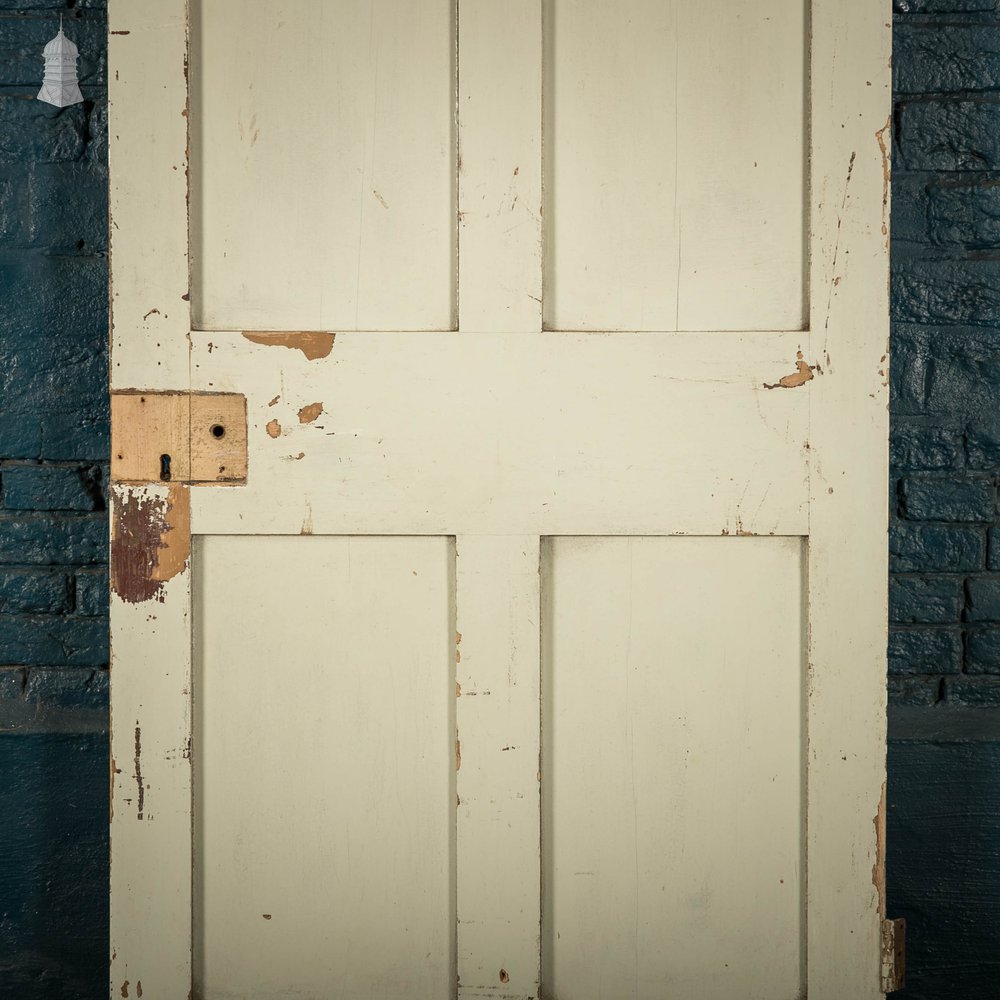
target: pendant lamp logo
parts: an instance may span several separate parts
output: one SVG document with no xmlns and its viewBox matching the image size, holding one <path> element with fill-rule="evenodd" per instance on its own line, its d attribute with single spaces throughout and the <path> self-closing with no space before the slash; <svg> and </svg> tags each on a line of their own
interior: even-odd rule
<svg viewBox="0 0 1000 1000">
<path fill-rule="evenodd" d="M 58 34 L 46 44 L 43 51 L 44 59 L 44 75 L 42 87 L 37 96 L 38 100 L 60 107 L 64 107 L 83 102 L 83 97 L 79 87 L 76 66 L 78 55 L 78 48 L 63 32 L 61 17 Z"/>
</svg>

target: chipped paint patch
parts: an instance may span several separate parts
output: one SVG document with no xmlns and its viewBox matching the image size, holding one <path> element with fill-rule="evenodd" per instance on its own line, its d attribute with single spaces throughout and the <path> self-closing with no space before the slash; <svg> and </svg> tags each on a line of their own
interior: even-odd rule
<svg viewBox="0 0 1000 1000">
<path fill-rule="evenodd" d="M 145 487 L 137 488 L 119 487 L 114 490 L 113 513 L 111 535 L 111 590 L 121 599 L 129 603 L 139 603 L 153 599 L 163 601 L 163 585 L 186 568 L 190 554 L 190 496 L 188 487 L 178 484 L 167 487 L 165 495 Z"/>
<path fill-rule="evenodd" d="M 314 422 L 323 411 L 323 402 L 316 402 L 302 407 L 298 411 L 298 416 L 299 422 L 303 424 Z"/>
<path fill-rule="evenodd" d="M 282 429 L 280 423 L 277 419 L 271 419 L 266 425 L 266 433 L 272 438 L 279 438 Z"/>
<path fill-rule="evenodd" d="M 331 353 L 335 340 L 335 333 L 327 332 L 290 332 L 268 331 L 252 332 L 243 332 L 244 338 L 254 343 L 266 346 L 277 346 L 300 350 L 309 361 L 327 357 Z"/>
<path fill-rule="evenodd" d="M 461 745 L 460 740 L 456 739 L 455 749 L 456 763 L 456 771 L 460 771 L 462 762 L 461 751 Z"/>
<path fill-rule="evenodd" d="M 873 821 L 875 829 L 876 855 L 872 870 L 872 883 L 876 890 L 878 899 L 878 912 L 881 919 L 885 919 L 885 845 L 886 823 L 886 783 L 883 781 L 880 799 Z"/>
<path fill-rule="evenodd" d="M 886 240 L 886 249 L 889 250 L 888 211 L 891 177 L 891 171 L 889 147 L 887 137 L 890 133 L 892 122 L 892 117 L 890 113 L 884 126 L 879 130 L 875 134 L 881 153 L 883 180 L 882 209 L 882 220 L 881 231 Z"/>
<path fill-rule="evenodd" d="M 777 383 L 771 384 L 763 383 L 763 387 L 767 389 L 786 388 L 798 388 L 814 378 L 813 369 L 819 366 L 810 366 L 804 361 L 803 354 L 797 351 L 796 371 L 779 379 Z"/>
</svg>

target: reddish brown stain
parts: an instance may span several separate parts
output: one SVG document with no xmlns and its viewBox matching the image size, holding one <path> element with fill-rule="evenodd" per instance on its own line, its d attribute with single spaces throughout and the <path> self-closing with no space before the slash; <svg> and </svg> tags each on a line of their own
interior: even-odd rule
<svg viewBox="0 0 1000 1000">
<path fill-rule="evenodd" d="M 267 423 L 266 430 L 269 436 L 273 438 L 279 437 L 281 433 L 281 425 L 277 419 L 273 419 Z"/>
<path fill-rule="evenodd" d="M 295 332 L 261 331 L 259 332 L 243 332 L 244 338 L 252 342 L 266 346 L 277 346 L 300 350 L 309 361 L 327 357 L 331 353 L 335 339 L 335 334 L 326 332 Z"/>
<path fill-rule="evenodd" d="M 112 523 L 111 554 L 111 589 L 119 598 L 130 603 L 139 603 L 153 599 L 163 600 L 163 584 L 184 570 L 190 555 L 190 497 L 186 485 L 171 486 L 166 497 L 151 496 L 129 490 L 122 490 L 116 495 Z"/>
<path fill-rule="evenodd" d="M 148 319 L 150 315 L 156 314 L 160 314 L 160 310 L 156 308 L 152 308 L 143 316 L 143 320 Z"/>
<path fill-rule="evenodd" d="M 299 408 L 298 415 L 299 422 L 303 424 L 314 422 L 323 411 L 323 402 L 316 402 Z"/>
</svg>

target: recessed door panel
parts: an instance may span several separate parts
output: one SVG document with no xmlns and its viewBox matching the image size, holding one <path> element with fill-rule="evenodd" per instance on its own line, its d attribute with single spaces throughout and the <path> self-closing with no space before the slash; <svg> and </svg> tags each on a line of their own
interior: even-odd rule
<svg viewBox="0 0 1000 1000">
<path fill-rule="evenodd" d="M 203 1000 L 243 997 L 264 1000 L 375 996 L 400 1000 L 446 998 L 453 982 L 454 675 L 449 663 L 453 545 L 446 538 L 202 537 L 195 551 L 194 812 L 194 994 Z"/>
<path fill-rule="evenodd" d="M 803 545 L 798 538 L 719 538 L 550 538 L 543 554 L 542 677 L 542 783 L 543 985 L 550 1000 L 596 1000 L 609 996 L 659 1000 L 794 1000 L 804 986 L 804 740 Z"/>
<path fill-rule="evenodd" d="M 551 330 L 799 330 L 805 327 L 807 6 L 804 0 L 654 0 L 593 3 L 589 0 L 545 0 L 544 116 L 545 324 Z"/>
</svg>

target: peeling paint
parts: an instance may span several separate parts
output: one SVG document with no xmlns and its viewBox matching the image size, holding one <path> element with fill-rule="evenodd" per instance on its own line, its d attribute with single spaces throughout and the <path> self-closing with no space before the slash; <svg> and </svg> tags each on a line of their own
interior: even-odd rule
<svg viewBox="0 0 1000 1000">
<path fill-rule="evenodd" d="M 875 134 L 881 153 L 883 180 L 882 209 L 882 220 L 881 231 L 886 240 L 886 249 L 889 249 L 888 211 L 891 175 L 891 169 L 889 147 L 886 136 L 891 134 L 892 117 L 890 113 L 884 126 L 879 130 Z"/>
<path fill-rule="evenodd" d="M 880 799 L 873 821 L 875 830 L 876 850 L 876 855 L 872 870 L 872 882 L 877 892 L 879 918 L 885 920 L 885 845 L 886 823 L 886 783 L 883 781 Z"/>
<path fill-rule="evenodd" d="M 266 404 L 270 407 L 274 407 L 280 399 L 280 394 L 274 397 Z"/>
<path fill-rule="evenodd" d="M 129 981 L 125 980 L 122 984 L 120 991 L 121 997 L 125 998 L 129 998 L 128 986 L 129 988 Z"/>
<path fill-rule="evenodd" d="M 763 383 L 764 389 L 787 388 L 798 388 L 814 378 L 813 370 L 819 366 L 810 366 L 804 361 L 802 351 L 797 352 L 796 371 L 779 379 L 777 383 L 771 384 Z"/>
<path fill-rule="evenodd" d="M 268 331 L 252 332 L 243 332 L 244 338 L 254 343 L 266 346 L 278 346 L 302 351 L 307 360 L 315 360 L 327 357 L 331 353 L 335 340 L 335 332 L 290 332 Z"/>
<path fill-rule="evenodd" d="M 138 791 L 137 796 L 137 819 L 141 821 L 144 817 L 144 802 L 145 790 L 141 767 L 141 755 L 142 751 L 141 742 L 141 728 L 137 721 L 134 733 L 134 775 L 136 782 Z"/>
<path fill-rule="evenodd" d="M 456 771 L 460 771 L 462 762 L 461 753 L 461 745 L 460 740 L 456 739 L 455 749 L 456 761 Z"/>
<path fill-rule="evenodd" d="M 323 411 L 323 402 L 316 402 L 302 407 L 298 411 L 298 416 L 299 422 L 303 424 L 314 422 Z"/>
<path fill-rule="evenodd" d="M 111 542 L 111 590 L 121 599 L 132 604 L 155 599 L 163 602 L 163 585 L 186 568 L 190 554 L 190 496 L 187 486 L 170 485 L 166 497 L 134 489 L 120 489 L 116 491 L 113 507 Z"/>
<path fill-rule="evenodd" d="M 282 429 L 280 423 L 277 419 L 271 419 L 266 425 L 266 433 L 272 438 L 279 438 Z"/>
</svg>

